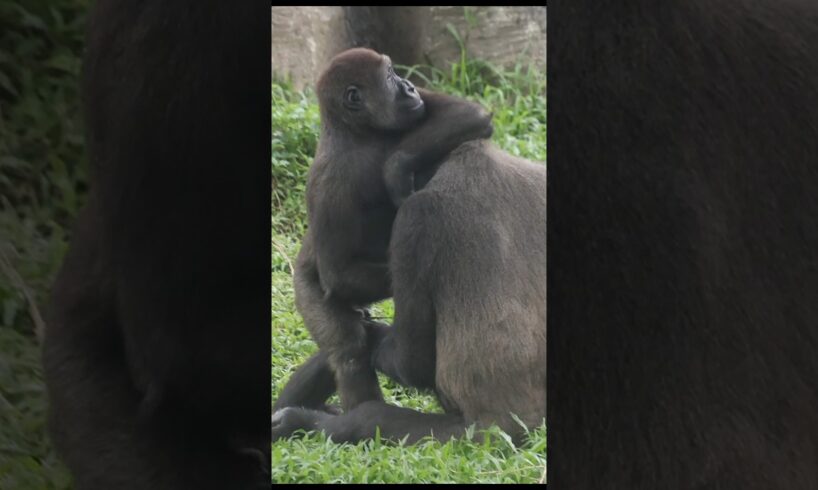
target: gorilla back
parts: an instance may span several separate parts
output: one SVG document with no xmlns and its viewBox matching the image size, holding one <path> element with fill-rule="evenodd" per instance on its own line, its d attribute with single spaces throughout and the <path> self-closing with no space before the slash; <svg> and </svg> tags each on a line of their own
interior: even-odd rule
<svg viewBox="0 0 818 490">
<path fill-rule="evenodd" d="M 512 435 L 521 435 L 521 428 L 510 415 L 515 414 L 531 429 L 545 420 L 546 396 L 546 166 L 515 157 L 486 142 L 469 142 L 457 148 L 422 190 L 405 202 L 397 214 L 390 248 L 395 310 L 393 349 L 380 347 L 378 367 L 412 385 L 434 387 L 443 406 L 451 413 L 462 413 L 464 425 L 475 423 L 481 428 L 495 423 Z M 417 339 L 435 339 L 426 347 Z"/>
<path fill-rule="evenodd" d="M 766 1 L 756 0 L 637 2 L 560 1 L 550 5 L 549 72 L 549 226 L 549 481 L 555 488 L 668 489 L 818 489 L 818 170 L 818 3 L 798 0 Z"/>
<path fill-rule="evenodd" d="M 83 93 L 92 177 L 90 201 L 79 217 L 68 254 L 53 289 L 44 353 L 45 374 L 50 398 L 50 418 L 53 440 L 72 472 L 78 489 L 116 489 L 242 488 L 270 485 L 263 466 L 269 447 L 269 67 L 269 7 L 260 2 L 225 3 L 212 0 L 152 1 L 133 3 L 98 0 L 90 16 L 84 67 Z"/>
</svg>

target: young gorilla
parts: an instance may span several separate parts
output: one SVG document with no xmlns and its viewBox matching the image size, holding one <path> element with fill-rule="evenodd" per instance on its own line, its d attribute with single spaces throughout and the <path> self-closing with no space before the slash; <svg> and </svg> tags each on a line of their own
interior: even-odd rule
<svg viewBox="0 0 818 490">
<path fill-rule="evenodd" d="M 483 428 L 495 422 L 519 441 L 523 432 L 510 414 L 515 414 L 530 428 L 544 422 L 546 405 L 546 167 L 507 154 L 485 142 L 469 142 L 452 152 L 423 189 L 409 197 L 399 210 L 394 225 L 390 254 L 396 320 L 391 328 L 371 328 L 374 366 L 403 384 L 435 389 L 446 414 L 426 414 L 371 400 L 339 416 L 320 410 L 333 388 L 324 352 L 316 355 L 297 371 L 285 389 L 288 401 L 273 415 L 273 440 L 289 436 L 299 429 L 322 429 L 337 442 L 351 442 L 373 437 L 378 426 L 382 437 L 394 440 L 406 437 L 411 444 L 427 435 L 442 439 L 461 435 L 471 423 Z"/>
<path fill-rule="evenodd" d="M 52 440 L 72 473 L 77 490 L 269 489 L 269 291 L 269 123 L 269 38 L 268 7 L 264 3 L 200 0 L 124 2 L 97 0 L 90 16 L 83 68 L 83 98 L 92 181 L 89 202 L 79 216 L 67 254 L 51 295 L 43 357 Z"/>
<path fill-rule="evenodd" d="M 478 104 L 448 96 L 415 89 L 411 83 L 395 75 L 388 57 L 367 49 L 355 48 L 344 52 L 335 57 L 319 79 L 317 89 L 322 119 L 322 130 L 315 160 L 310 170 L 307 186 L 309 226 L 296 262 L 294 280 L 297 308 L 314 339 L 326 356 L 336 380 L 343 408 L 349 410 L 367 400 L 383 400 L 375 373 L 371 366 L 365 326 L 369 321 L 362 309 L 372 303 L 391 296 L 387 259 L 387 250 L 396 207 L 412 189 L 412 173 L 430 166 L 465 141 L 488 137 L 492 134 L 491 115 Z M 289 391 L 285 391 L 276 406 L 288 406 L 291 402 Z"/>
<path fill-rule="evenodd" d="M 549 35 L 549 140 L 556 142 L 549 147 L 549 361 L 549 483 L 556 489 L 716 489 L 813 490 L 818 488 L 818 3 L 806 0 L 686 0 L 617 2 L 553 0 L 548 15 L 557 21 Z"/>
</svg>

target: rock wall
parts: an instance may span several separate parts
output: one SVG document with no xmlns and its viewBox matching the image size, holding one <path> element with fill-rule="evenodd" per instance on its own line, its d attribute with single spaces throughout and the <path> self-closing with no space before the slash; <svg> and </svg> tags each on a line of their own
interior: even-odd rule
<svg viewBox="0 0 818 490">
<path fill-rule="evenodd" d="M 458 32 L 470 56 L 506 66 L 511 66 L 518 62 L 532 63 L 544 70 L 546 62 L 546 7 L 464 7 L 272 7 L 272 67 L 274 76 L 289 76 L 298 87 L 314 83 L 317 75 L 331 57 L 339 52 L 354 46 L 365 46 L 390 55 L 395 63 L 406 65 L 430 64 L 445 69 L 447 64 L 459 60 L 460 46 L 446 25 L 450 24 Z"/>
</svg>

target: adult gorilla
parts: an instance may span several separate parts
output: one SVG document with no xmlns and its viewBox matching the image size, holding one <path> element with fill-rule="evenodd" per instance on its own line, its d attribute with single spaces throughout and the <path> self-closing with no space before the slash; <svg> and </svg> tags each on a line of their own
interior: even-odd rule
<svg viewBox="0 0 818 490">
<path fill-rule="evenodd" d="M 50 402 L 50 427 L 54 443 L 73 474 L 77 489 L 124 490 L 232 489 L 269 488 L 269 328 L 269 158 L 270 152 L 269 7 L 264 3 L 199 0 L 124 2 L 97 0 L 91 14 L 84 63 L 83 93 L 92 177 L 90 200 L 78 219 L 71 245 L 54 287 L 44 348 L 44 367 Z"/>
<path fill-rule="evenodd" d="M 522 430 L 510 414 L 516 414 L 529 428 L 542 423 L 546 407 L 546 326 L 545 322 L 546 262 L 546 167 L 508 155 L 482 140 L 463 144 L 448 157 L 423 189 L 409 197 L 398 210 L 390 244 L 390 267 L 395 306 L 394 326 L 386 329 L 374 329 L 374 366 L 404 384 L 435 389 L 446 414 L 427 414 L 370 400 L 338 417 L 318 409 L 334 389 L 324 355 L 316 355 L 297 371 L 281 395 L 288 400 L 273 416 L 273 440 L 288 436 L 298 429 L 322 429 L 337 442 L 372 438 L 378 426 L 382 437 L 396 440 L 407 436 L 410 443 L 430 434 L 439 439 L 461 435 L 467 426 L 476 423 L 480 428 L 495 423 L 519 439 Z"/>
<path fill-rule="evenodd" d="M 818 3 L 798 0 L 636 1 L 562 0 L 550 5 L 549 72 L 549 261 L 549 483 L 556 489 L 818 489 L 818 71 Z"/>
</svg>

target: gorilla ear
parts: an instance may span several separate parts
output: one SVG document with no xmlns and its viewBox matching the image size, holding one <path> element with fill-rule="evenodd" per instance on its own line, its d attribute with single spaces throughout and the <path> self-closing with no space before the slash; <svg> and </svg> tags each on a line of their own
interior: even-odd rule
<svg viewBox="0 0 818 490">
<path fill-rule="evenodd" d="M 356 86 L 352 85 L 347 87 L 344 94 L 344 99 L 343 103 L 346 108 L 350 110 L 356 111 L 362 108 L 363 103 L 360 91 Z"/>
</svg>

